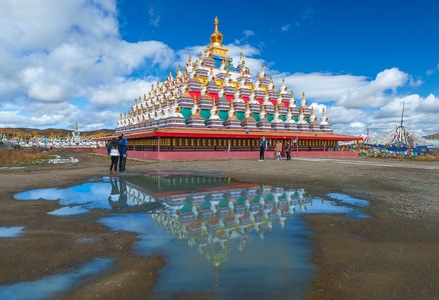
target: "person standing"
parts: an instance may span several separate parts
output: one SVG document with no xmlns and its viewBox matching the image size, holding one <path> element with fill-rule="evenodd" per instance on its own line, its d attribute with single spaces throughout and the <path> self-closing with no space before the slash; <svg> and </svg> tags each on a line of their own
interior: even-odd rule
<svg viewBox="0 0 439 300">
<path fill-rule="evenodd" d="M 119 148 L 119 144 L 115 137 L 113 138 L 109 144 L 107 148 L 108 154 L 111 158 L 111 162 L 109 174 L 116 174 L 117 167 L 120 154 L 118 148 Z M 114 172 L 113 170 L 114 168 Z"/>
<path fill-rule="evenodd" d="M 281 152 L 283 147 L 281 142 L 279 139 L 276 143 L 275 148 L 275 150 L 274 148 L 276 154 L 277 160 L 282 160 Z"/>
<path fill-rule="evenodd" d="M 286 155 L 286 160 L 291 160 L 290 151 L 291 153 L 291 146 L 290 142 L 287 142 L 285 146 L 284 151 Z"/>
<path fill-rule="evenodd" d="M 260 157 L 259 161 L 264 161 L 264 157 L 266 146 L 266 140 L 264 136 L 262 136 L 259 142 L 260 150 Z"/>
<path fill-rule="evenodd" d="M 118 149 L 120 154 L 119 161 L 119 172 L 121 173 L 125 173 L 126 162 L 127 158 L 127 147 L 128 141 L 125 137 L 123 133 L 122 135 L 119 136 L 118 141 L 118 145 L 119 143 Z"/>
</svg>

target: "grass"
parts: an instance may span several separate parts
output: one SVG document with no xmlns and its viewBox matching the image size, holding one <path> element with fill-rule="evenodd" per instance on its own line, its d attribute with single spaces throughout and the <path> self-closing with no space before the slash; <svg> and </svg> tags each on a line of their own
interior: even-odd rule
<svg viewBox="0 0 439 300">
<path fill-rule="evenodd" d="M 5 167 L 22 166 L 26 165 L 43 163 L 48 161 L 52 156 L 47 152 L 42 152 L 18 150 L 9 150 L 0 148 L 0 167 Z"/>
</svg>

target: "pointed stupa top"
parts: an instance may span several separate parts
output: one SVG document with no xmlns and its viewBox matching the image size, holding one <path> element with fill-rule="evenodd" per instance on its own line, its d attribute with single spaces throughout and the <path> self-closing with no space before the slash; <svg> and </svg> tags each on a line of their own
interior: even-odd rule
<svg viewBox="0 0 439 300">
<path fill-rule="evenodd" d="M 224 57 L 228 57 L 227 53 L 229 49 L 222 46 L 223 37 L 222 33 L 218 30 L 218 26 L 219 22 L 217 16 L 214 21 L 214 32 L 210 35 L 211 44 L 206 48 L 205 52 L 209 53 L 211 55 L 216 55 Z"/>
</svg>

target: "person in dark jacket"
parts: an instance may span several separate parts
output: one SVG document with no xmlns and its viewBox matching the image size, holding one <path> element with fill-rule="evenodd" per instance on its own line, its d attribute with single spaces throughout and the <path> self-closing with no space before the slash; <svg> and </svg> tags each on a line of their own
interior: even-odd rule
<svg viewBox="0 0 439 300">
<path fill-rule="evenodd" d="M 291 146 L 290 142 L 287 142 L 285 146 L 284 151 L 286 155 L 286 159 L 289 160 L 291 160 L 291 156 L 290 154 L 291 150 Z"/>
<path fill-rule="evenodd" d="M 260 157 L 259 161 L 264 161 L 265 158 L 264 155 L 266 149 L 267 143 L 266 145 L 266 140 L 264 136 L 262 136 L 259 142 L 260 150 Z"/>
<path fill-rule="evenodd" d="M 118 141 L 119 145 L 118 149 L 120 154 L 119 163 L 119 173 L 125 173 L 126 162 L 127 156 L 127 147 L 128 141 L 125 137 L 123 133 L 122 135 L 119 136 Z"/>
</svg>

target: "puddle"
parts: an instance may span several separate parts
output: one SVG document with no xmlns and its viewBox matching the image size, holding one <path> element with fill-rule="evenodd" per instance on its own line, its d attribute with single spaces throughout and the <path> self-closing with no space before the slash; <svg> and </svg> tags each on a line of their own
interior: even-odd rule
<svg viewBox="0 0 439 300">
<path fill-rule="evenodd" d="M 160 278 L 155 289 L 156 299 L 177 299 L 194 293 L 206 295 L 203 299 L 266 299 L 270 297 L 279 298 L 286 295 L 291 299 L 302 299 L 308 289 L 315 270 L 310 261 L 310 234 L 301 218 L 288 219 L 283 229 L 277 220 L 256 224 L 250 223 L 246 226 L 227 226 L 220 228 L 213 225 L 204 229 L 198 228 L 198 224 L 180 223 L 167 215 L 159 212 L 150 214 L 120 215 L 102 219 L 101 223 L 117 231 L 124 230 L 136 232 L 140 241 L 133 246 L 138 255 L 162 254 L 165 258 L 167 264 L 160 271 Z"/>
<path fill-rule="evenodd" d="M 0 227 L 0 238 L 18 237 L 19 236 L 22 234 L 22 229 L 25 227 Z"/>
<path fill-rule="evenodd" d="M 130 188 L 127 184 L 124 178 L 104 177 L 104 178 L 79 185 L 63 189 L 51 188 L 32 190 L 15 194 L 14 198 L 18 200 L 37 200 L 41 199 L 46 200 L 57 201 L 64 207 L 48 213 L 56 215 L 64 216 L 87 213 L 91 209 L 118 209 L 154 201 L 150 196 L 141 194 L 134 188 Z"/>
<path fill-rule="evenodd" d="M 16 283 L 8 286 L 0 286 L 0 299 L 19 300 L 32 300 L 52 298 L 52 297 L 56 298 L 56 295 L 73 287 L 80 284 L 96 275 L 109 269 L 113 262 L 111 259 L 99 258 L 83 265 L 77 269 L 63 274 L 50 276 L 34 281 Z"/>
<path fill-rule="evenodd" d="M 244 183 L 231 179 L 187 172 L 164 173 L 158 172 L 134 177 L 107 177 L 64 189 L 41 189 L 15 194 L 16 200 L 33 200 L 42 199 L 58 201 L 62 208 L 48 213 L 66 217 L 87 212 L 95 208 L 109 210 L 113 214 L 98 221 L 114 231 L 128 231 L 137 233 L 139 240 L 133 247 L 138 255 L 145 256 L 158 253 L 165 257 L 167 265 L 160 270 L 160 276 L 154 291 L 157 299 L 185 297 L 196 294 L 204 297 L 225 299 L 240 298 L 264 299 L 288 295 L 292 298 L 303 298 L 308 290 L 314 273 L 314 267 L 310 262 L 310 232 L 301 217 L 302 214 L 340 214 L 355 218 L 369 218 L 363 211 L 368 204 L 366 200 L 356 199 L 344 194 L 330 193 L 324 198 L 313 197 L 302 188 L 290 189 L 268 185 Z M 160 209 L 150 211 L 144 210 L 145 204 L 160 204 Z"/>
</svg>

